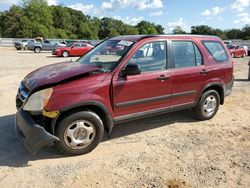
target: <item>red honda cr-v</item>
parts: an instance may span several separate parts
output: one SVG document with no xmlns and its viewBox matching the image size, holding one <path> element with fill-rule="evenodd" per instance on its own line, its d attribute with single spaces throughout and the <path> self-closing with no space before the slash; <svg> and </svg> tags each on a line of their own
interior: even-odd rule
<svg viewBox="0 0 250 188">
<path fill-rule="evenodd" d="M 18 136 L 31 153 L 38 151 L 42 146 L 54 144 L 61 152 L 70 155 L 74 155 L 87 153 L 94 149 L 102 139 L 104 132 L 110 133 L 115 123 L 188 108 L 193 108 L 198 120 L 207 120 L 213 117 L 224 102 L 224 98 L 231 92 L 234 79 L 232 58 L 221 40 L 214 36 L 174 35 L 151 36 L 145 35 L 137 36 L 122 36 L 109 39 L 104 41 L 75 62 L 61 63 L 46 66 L 34 71 L 25 77 L 19 87 L 16 99 L 17 112 L 16 117 L 16 128 Z"/>
</svg>

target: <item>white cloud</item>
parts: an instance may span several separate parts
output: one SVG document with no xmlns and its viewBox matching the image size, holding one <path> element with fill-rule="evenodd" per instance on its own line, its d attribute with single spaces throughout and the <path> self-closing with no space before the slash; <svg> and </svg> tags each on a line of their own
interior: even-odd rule
<svg viewBox="0 0 250 188">
<path fill-rule="evenodd" d="M 250 15 L 248 13 L 244 12 L 244 13 L 237 14 L 237 15 L 239 18 L 235 20 L 234 21 L 235 24 L 250 24 Z"/>
<path fill-rule="evenodd" d="M 248 16 L 248 13 L 245 12 L 237 14 L 238 17 L 247 16 Z"/>
<path fill-rule="evenodd" d="M 49 6 L 54 5 L 58 5 L 58 1 L 56 0 L 47 0 L 47 2 Z"/>
<path fill-rule="evenodd" d="M 178 26 L 180 26 L 183 30 L 188 31 L 189 30 L 188 27 L 183 18 L 179 18 L 176 22 L 170 22 L 167 24 L 170 32 L 171 32 Z"/>
<path fill-rule="evenodd" d="M 0 0 L 0 4 L 10 5 L 17 4 L 21 1 L 19 0 Z"/>
<path fill-rule="evenodd" d="M 111 10 L 113 7 L 111 2 L 103 2 L 101 6 L 101 9 L 104 10 Z"/>
<path fill-rule="evenodd" d="M 107 10 L 105 11 L 111 10 L 115 11 L 121 8 L 132 7 L 134 7 L 139 10 L 152 9 L 156 9 L 163 8 L 163 0 L 139 0 L 141 1 L 135 0 L 109 0 L 111 1 L 106 1 L 102 2 L 101 6 L 101 10 Z"/>
<path fill-rule="evenodd" d="M 16 5 L 20 3 L 22 1 L 20 0 L 0 0 L 0 4 L 11 5 L 15 4 Z M 58 5 L 58 0 L 47 0 L 47 2 L 49 6 L 54 5 Z"/>
<path fill-rule="evenodd" d="M 95 6 L 93 4 L 85 5 L 81 3 L 76 3 L 78 4 L 70 5 L 68 7 L 76 10 L 81 11 L 85 14 L 94 13 L 95 11 Z"/>
<path fill-rule="evenodd" d="M 140 10 L 150 9 L 154 9 L 163 8 L 163 1 L 161 0 L 144 0 L 140 1 L 137 5 L 136 3 L 136 7 Z"/>
<path fill-rule="evenodd" d="M 130 17 L 126 16 L 128 17 L 115 16 L 112 18 L 120 20 L 126 23 L 127 24 L 134 26 L 135 25 L 144 19 L 145 18 L 141 16 L 139 17 Z"/>
<path fill-rule="evenodd" d="M 210 9 L 211 10 L 207 9 L 201 13 L 202 16 L 206 16 L 207 17 L 211 16 L 215 16 L 224 11 L 226 8 L 221 8 L 217 6 L 212 8 Z"/>
<path fill-rule="evenodd" d="M 159 16 L 163 15 L 163 11 L 156 11 L 158 12 L 153 12 L 149 13 L 149 15 L 150 17 Z"/>
<path fill-rule="evenodd" d="M 241 12 L 245 10 L 245 8 L 247 8 L 250 4 L 250 0 L 236 0 L 232 5 L 231 3 L 231 8 L 236 11 L 239 12 Z"/>
</svg>

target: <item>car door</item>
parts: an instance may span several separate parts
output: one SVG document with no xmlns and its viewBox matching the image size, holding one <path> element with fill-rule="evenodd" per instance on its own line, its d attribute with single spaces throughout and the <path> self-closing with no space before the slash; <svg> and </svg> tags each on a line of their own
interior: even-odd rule
<svg viewBox="0 0 250 188">
<path fill-rule="evenodd" d="M 77 43 L 75 44 L 71 47 L 70 54 L 73 56 L 81 56 L 78 54 L 81 54 L 81 47 L 82 47 L 81 43 Z"/>
<path fill-rule="evenodd" d="M 113 77 L 113 94 L 114 112 L 115 116 L 131 115 L 136 114 L 136 115 L 161 109 L 166 109 L 169 107 L 170 95 L 171 91 L 169 81 L 169 77 L 167 69 L 167 45 L 166 41 L 156 41 L 152 42 L 144 43 L 137 47 L 136 51 L 129 60 L 126 64 L 138 64 L 141 70 L 141 74 L 123 77 L 118 74 Z"/>
<path fill-rule="evenodd" d="M 172 68 L 168 70 L 171 72 L 171 76 L 172 86 L 171 91 L 172 89 L 171 95 L 172 95 L 170 103 L 171 109 L 176 109 L 191 105 L 193 105 L 201 89 L 203 83 L 206 78 L 207 80 L 208 71 L 203 64 L 203 59 L 201 53 L 196 44 L 192 41 L 179 40 L 171 41 L 171 45 L 172 55 L 171 62 Z"/>
<path fill-rule="evenodd" d="M 51 44 L 50 41 L 46 40 L 44 40 L 43 45 L 43 49 L 45 50 L 49 50 Z"/>
<path fill-rule="evenodd" d="M 88 47 L 87 44 L 83 44 L 85 43 L 81 44 L 81 48 L 78 50 L 80 50 L 78 55 L 81 56 L 82 56 L 88 51 Z"/>
</svg>

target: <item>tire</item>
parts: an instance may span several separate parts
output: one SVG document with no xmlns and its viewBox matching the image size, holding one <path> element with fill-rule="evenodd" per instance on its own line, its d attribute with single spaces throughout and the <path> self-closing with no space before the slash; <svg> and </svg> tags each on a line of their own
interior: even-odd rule
<svg viewBox="0 0 250 188">
<path fill-rule="evenodd" d="M 55 146 L 58 150 L 64 154 L 69 155 L 79 155 L 88 153 L 94 149 L 101 141 L 103 137 L 104 131 L 104 127 L 102 122 L 98 115 L 93 112 L 89 111 L 83 111 L 77 112 L 71 114 L 60 120 L 55 131 L 55 135 L 61 140 L 59 142 L 55 142 Z"/>
<path fill-rule="evenodd" d="M 232 57 L 233 58 L 235 58 L 235 54 L 233 52 Z"/>
<path fill-rule="evenodd" d="M 245 52 L 242 56 L 243 58 L 246 57 L 246 53 Z"/>
<path fill-rule="evenodd" d="M 69 57 L 69 52 L 67 51 L 63 51 L 62 53 L 62 57 Z"/>
<path fill-rule="evenodd" d="M 220 98 L 218 92 L 214 90 L 210 90 L 206 91 L 201 95 L 196 107 L 195 110 L 196 115 L 197 119 L 202 120 L 207 120 L 213 118 L 217 112 L 219 108 L 220 102 Z"/>
<path fill-rule="evenodd" d="M 35 47 L 34 50 L 35 53 L 40 53 L 41 52 L 41 48 L 39 47 Z"/>
</svg>

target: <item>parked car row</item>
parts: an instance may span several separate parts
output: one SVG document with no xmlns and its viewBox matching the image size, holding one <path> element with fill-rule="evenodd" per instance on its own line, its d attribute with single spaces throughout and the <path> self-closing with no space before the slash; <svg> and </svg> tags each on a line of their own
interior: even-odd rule
<svg viewBox="0 0 250 188">
<path fill-rule="evenodd" d="M 61 56 L 61 57 L 76 56 L 82 56 L 94 47 L 91 43 L 90 41 L 84 41 L 86 40 L 80 41 L 69 41 L 71 40 L 66 41 L 56 40 L 43 40 L 40 36 L 38 40 L 38 38 L 35 39 L 23 40 L 19 42 L 15 42 L 15 47 L 17 50 L 21 50 L 21 49 L 34 51 L 35 53 L 39 53 L 42 51 L 52 51 L 52 55 Z"/>
</svg>

